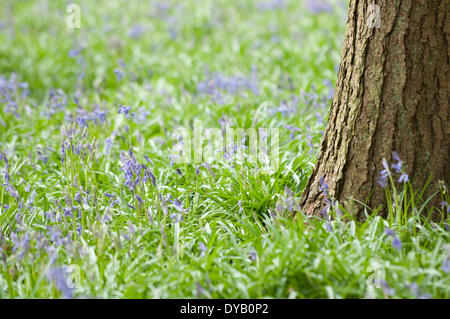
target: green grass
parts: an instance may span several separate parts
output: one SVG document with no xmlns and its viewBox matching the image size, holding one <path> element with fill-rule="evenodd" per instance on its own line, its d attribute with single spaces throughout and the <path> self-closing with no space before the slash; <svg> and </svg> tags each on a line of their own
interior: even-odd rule
<svg viewBox="0 0 450 319">
<path fill-rule="evenodd" d="M 66 1 L 10 1 L 2 1 L 0 15 L 0 74 L 7 81 L 14 72 L 17 76 L 8 89 L 0 77 L 0 87 L 11 96 L 0 95 L 0 151 L 9 161 L 0 160 L 0 201 L 0 298 L 48 298 L 71 297 L 136 298 L 383 298 L 450 298 L 450 276 L 447 271 L 450 235 L 446 221 L 435 223 L 418 216 L 425 207 L 418 191 L 394 182 L 384 190 L 390 200 L 391 214 L 384 220 L 368 208 L 366 221 L 360 222 L 330 211 L 331 221 L 297 214 L 295 220 L 289 205 L 297 202 L 315 162 L 330 103 L 330 89 L 323 80 L 335 82 L 346 23 L 346 2 L 332 1 L 332 11 L 314 14 L 307 10 L 304 1 L 284 1 L 284 6 L 265 10 L 259 7 L 275 1 L 193 1 L 77 1 L 81 9 L 81 29 L 66 28 Z M 202 121 L 203 128 L 219 128 L 224 121 L 237 128 L 276 128 L 280 130 L 280 163 L 276 170 L 265 172 L 249 161 L 237 163 L 232 167 L 223 161 L 210 162 L 210 169 L 197 164 L 171 164 L 169 157 L 174 146 L 172 133 L 177 129 L 193 127 L 194 121 Z M 149 178 L 139 182 L 134 193 L 126 187 L 120 154 L 131 149 L 139 163 L 145 164 L 155 177 L 155 186 Z M 210 93 L 202 93 L 199 86 L 214 74 L 221 74 L 225 88 L 212 87 Z M 107 112 L 104 124 L 90 120 L 85 128 L 76 118 L 94 116 L 96 110 Z M 120 105 L 131 106 L 136 118 L 130 120 L 118 112 Z M 177 223 L 176 206 L 168 200 L 169 195 L 183 206 L 183 218 Z M 402 244 L 400 251 L 392 245 L 393 237 L 386 234 L 386 228 L 392 229 Z M 144 29 L 139 37 L 130 37 L 130 32 L 138 24 Z M 18 83 L 28 82 L 30 94 L 24 97 Z M 51 100 L 52 89 L 61 89 L 63 93 Z M 69 51 L 82 47 L 81 53 L 71 58 Z M 449 196 L 445 189 L 438 195 L 449 203 Z M 57 98 L 68 101 L 61 109 L 57 107 Z M 282 105 L 288 105 L 288 112 L 274 112 Z M 120 81 L 116 76 L 117 68 L 124 76 Z M 64 160 L 61 151 L 62 145 L 66 146 Z"/>
</svg>

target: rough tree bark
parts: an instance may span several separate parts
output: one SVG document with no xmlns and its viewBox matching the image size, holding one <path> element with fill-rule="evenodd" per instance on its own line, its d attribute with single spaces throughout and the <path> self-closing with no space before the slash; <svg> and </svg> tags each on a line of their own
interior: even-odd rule
<svg viewBox="0 0 450 319">
<path fill-rule="evenodd" d="M 353 213 L 360 214 L 362 206 L 350 198 L 363 202 L 373 209 L 382 206 L 385 213 L 385 193 L 377 183 L 383 158 L 390 159 L 392 151 L 397 151 L 404 162 L 404 168 L 415 190 L 423 187 L 431 175 L 431 180 L 425 196 L 429 196 L 438 190 L 438 180 L 443 180 L 448 188 L 450 177 L 450 123 L 449 113 L 450 79 L 449 74 L 450 0 L 351 0 L 345 38 L 337 84 L 329 118 L 322 142 L 317 164 L 300 199 L 302 210 L 308 214 L 318 214 L 324 206 L 323 195 L 319 189 L 321 176 L 329 184 L 329 195 Z M 381 9 L 381 28 L 371 28 L 367 21 L 369 4 L 377 4 Z"/>
</svg>

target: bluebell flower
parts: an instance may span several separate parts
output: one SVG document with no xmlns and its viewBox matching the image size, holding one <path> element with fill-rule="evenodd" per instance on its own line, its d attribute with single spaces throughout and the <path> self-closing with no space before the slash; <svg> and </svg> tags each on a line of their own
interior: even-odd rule
<svg viewBox="0 0 450 319">
<path fill-rule="evenodd" d="M 118 82 L 122 81 L 122 80 L 124 77 L 124 73 L 121 69 L 117 68 L 116 67 L 113 71 L 116 76 L 117 81 L 120 81 Z"/>
<path fill-rule="evenodd" d="M 108 155 L 109 155 L 111 148 L 113 144 L 113 142 L 111 138 L 106 138 L 105 141 L 105 154 Z"/>
<path fill-rule="evenodd" d="M 241 94 L 247 91 L 252 91 L 255 95 L 259 94 L 256 76 L 253 74 L 251 78 L 248 78 L 244 76 L 227 76 L 218 73 L 214 73 L 210 74 L 207 74 L 206 80 L 197 84 L 197 89 L 200 94 L 207 94 L 212 96 L 214 101 L 220 104 L 224 104 L 226 101 L 226 97 L 222 93 L 226 93 L 230 96 Z"/>
<path fill-rule="evenodd" d="M 66 208 L 63 210 L 63 214 L 65 217 L 69 217 L 69 218 L 73 217 L 73 210 L 70 208 Z"/>
<path fill-rule="evenodd" d="M 450 206 L 446 201 L 442 201 L 440 204 L 442 211 L 445 207 L 446 208 L 446 212 L 449 213 L 450 213 Z"/>
<path fill-rule="evenodd" d="M 78 56 L 81 51 L 81 48 L 76 48 L 78 49 L 71 49 L 68 54 L 69 57 L 74 58 Z"/>
<path fill-rule="evenodd" d="M 398 181 L 401 183 L 405 183 L 409 182 L 409 178 L 408 174 L 404 173 L 403 172 Z"/>
<path fill-rule="evenodd" d="M 79 205 L 81 205 L 81 196 L 80 192 L 77 192 L 75 195 L 74 199 L 77 203 L 78 202 Z"/>
<path fill-rule="evenodd" d="M 131 148 L 129 148 L 128 155 L 122 151 L 120 156 L 120 160 L 122 163 L 120 170 L 124 172 L 125 177 L 125 181 L 124 185 L 131 191 L 133 192 L 140 181 L 144 176 L 145 166 L 140 164 L 136 159 L 133 153 Z"/>
<path fill-rule="evenodd" d="M 54 267 L 49 270 L 49 271 L 47 275 L 50 281 L 52 281 L 57 289 L 62 293 L 64 298 L 67 299 L 72 299 L 73 297 L 74 288 L 73 287 L 69 287 L 68 282 L 68 274 L 66 268 L 60 267 Z"/>
<path fill-rule="evenodd" d="M 171 219 L 176 223 L 178 223 L 183 220 L 183 218 L 181 214 L 177 213 L 173 213 L 170 215 L 170 219 Z"/>
<path fill-rule="evenodd" d="M 394 151 L 392 152 L 392 156 L 397 162 L 396 164 L 392 164 L 392 166 L 395 170 L 398 173 L 402 173 L 402 166 L 403 162 L 400 158 L 398 153 Z"/>
<path fill-rule="evenodd" d="M 83 128 L 87 128 L 88 126 L 88 119 L 89 121 L 88 117 L 84 116 L 79 116 L 78 118 L 77 116 L 76 122 L 79 126 L 79 127 Z"/>
<path fill-rule="evenodd" d="M 45 216 L 47 220 L 50 220 L 48 221 L 54 222 L 55 220 L 55 219 L 54 215 L 52 211 L 48 211 L 44 213 Z"/>
<path fill-rule="evenodd" d="M 392 246 L 396 249 L 400 251 L 402 248 L 402 244 L 400 240 L 394 231 L 388 228 L 385 228 L 385 233 L 388 237 L 392 237 Z"/>
<path fill-rule="evenodd" d="M 325 0 L 308 0 L 306 4 L 307 8 L 313 13 L 315 14 L 324 13 L 330 13 L 332 10 L 332 6 Z"/>
<path fill-rule="evenodd" d="M 258 8 L 261 10 L 271 10 L 280 9 L 284 7 L 285 5 L 284 0 L 268 0 L 270 1 L 261 2 L 258 4 Z"/>
<path fill-rule="evenodd" d="M 132 29 L 128 32 L 128 36 L 131 38 L 137 39 L 137 38 L 141 37 L 144 31 L 144 27 L 143 29 L 142 25 L 137 24 L 135 25 L 134 25 Z"/>
<path fill-rule="evenodd" d="M 400 251 L 402 248 L 402 244 L 399 238 L 398 237 L 394 237 L 392 240 L 392 246 L 396 249 Z"/>
<path fill-rule="evenodd" d="M 446 259 L 442 264 L 442 267 L 441 268 L 444 273 L 449 273 L 450 271 L 450 259 Z"/>
<path fill-rule="evenodd" d="M 320 185 L 319 190 L 322 191 L 323 191 L 323 195 L 327 198 L 329 196 L 328 193 L 329 187 L 327 183 L 326 184 L 325 180 L 323 176 L 321 178 L 320 176 L 319 183 Z"/>
<path fill-rule="evenodd" d="M 177 211 L 183 214 L 187 212 L 188 210 L 188 208 L 184 209 L 184 208 L 181 202 L 177 199 L 173 200 L 169 199 L 168 201 L 173 204 L 173 205 Z"/>
<path fill-rule="evenodd" d="M 395 237 L 396 235 L 395 231 L 386 227 L 385 229 L 385 233 L 388 237 L 389 236 Z"/>
<path fill-rule="evenodd" d="M 201 251 L 201 256 L 205 256 L 206 252 L 207 252 L 207 248 L 205 244 L 203 242 L 199 242 L 199 247 Z"/>
<path fill-rule="evenodd" d="M 84 228 L 80 225 L 77 225 L 76 229 L 77 231 L 78 236 L 81 236 L 83 229 Z"/>
<path fill-rule="evenodd" d="M 125 118 L 130 118 L 130 112 L 132 108 L 131 106 L 127 106 L 121 105 L 118 111 L 119 114 L 124 114 Z"/>
<path fill-rule="evenodd" d="M 64 110 L 66 108 L 67 104 L 67 97 L 63 90 L 59 89 L 55 90 L 56 89 L 51 89 L 49 93 L 49 97 L 48 101 L 46 105 L 46 110 L 43 111 L 43 115 L 49 118 L 53 115 Z"/>
<path fill-rule="evenodd" d="M 382 164 L 384 168 L 379 174 L 378 180 L 378 184 L 383 188 L 387 186 L 387 178 L 390 174 L 389 168 L 387 162 L 385 158 L 382 159 Z"/>
<path fill-rule="evenodd" d="M 239 200 L 238 203 L 239 210 L 239 214 L 241 214 L 245 211 L 244 210 L 242 206 L 242 200 Z"/>
</svg>

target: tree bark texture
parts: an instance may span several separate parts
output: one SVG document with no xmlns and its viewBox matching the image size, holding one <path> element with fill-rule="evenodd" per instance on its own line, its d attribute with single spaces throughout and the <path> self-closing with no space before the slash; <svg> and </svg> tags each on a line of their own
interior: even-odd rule
<svg viewBox="0 0 450 319">
<path fill-rule="evenodd" d="M 329 186 L 329 195 L 355 214 L 360 214 L 362 206 L 351 199 L 365 203 L 372 209 L 382 206 L 381 211 L 386 211 L 385 193 L 377 182 L 383 158 L 390 159 L 392 151 L 397 151 L 404 163 L 404 170 L 409 176 L 413 189 L 422 189 L 431 175 L 431 181 L 424 196 L 429 196 L 438 190 L 438 180 L 442 180 L 449 188 L 450 172 L 450 128 L 449 113 L 450 79 L 449 74 L 450 0 L 351 0 L 342 56 L 335 93 L 329 118 L 322 142 L 317 164 L 300 199 L 302 210 L 308 214 L 318 214 L 325 205 L 319 182 L 322 176 Z M 380 6 L 381 18 L 380 29 L 367 24 L 369 6 L 374 4 Z M 438 194 L 434 203 L 441 200 Z"/>
</svg>

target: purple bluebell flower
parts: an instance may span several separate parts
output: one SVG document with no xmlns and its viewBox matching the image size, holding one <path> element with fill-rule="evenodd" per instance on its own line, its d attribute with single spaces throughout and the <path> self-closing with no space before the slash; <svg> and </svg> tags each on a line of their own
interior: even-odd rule
<svg viewBox="0 0 450 319">
<path fill-rule="evenodd" d="M 67 105 L 67 97 L 63 90 L 59 89 L 55 90 L 56 89 L 51 89 L 49 93 L 49 98 L 46 107 L 47 107 L 45 111 L 44 110 L 43 115 L 49 118 L 53 115 L 64 110 Z"/>
<path fill-rule="evenodd" d="M 128 152 L 128 155 L 122 151 L 120 156 L 120 160 L 122 164 L 120 170 L 124 172 L 125 178 L 125 185 L 130 191 L 134 192 L 134 191 L 138 184 L 144 176 L 145 172 L 145 166 L 140 164 L 136 159 L 133 153 L 131 147 Z"/>
<path fill-rule="evenodd" d="M 81 51 L 81 48 L 77 48 L 75 49 L 71 49 L 68 54 L 69 57 L 74 58 L 78 56 Z"/>
<path fill-rule="evenodd" d="M 106 138 L 105 141 L 105 154 L 108 155 L 109 155 L 111 148 L 113 144 L 113 142 L 111 138 Z"/>
<path fill-rule="evenodd" d="M 128 36 L 135 39 L 140 38 L 144 32 L 144 28 L 139 24 L 135 24 L 132 29 L 128 32 Z"/>
<path fill-rule="evenodd" d="M 79 116 L 78 118 L 77 116 L 76 122 L 79 126 L 79 127 L 83 128 L 87 128 L 88 126 L 88 119 L 89 121 L 88 117 L 83 116 Z"/>
<path fill-rule="evenodd" d="M 73 217 L 73 209 L 69 208 L 65 208 L 63 211 L 63 215 L 66 217 L 70 217 L 69 218 Z"/>
<path fill-rule="evenodd" d="M 442 267 L 441 268 L 444 273 L 449 273 L 450 271 L 450 259 L 446 259 L 442 264 Z"/>
<path fill-rule="evenodd" d="M 329 197 L 328 190 L 329 190 L 329 186 L 325 181 L 324 177 L 322 175 L 319 180 L 320 188 L 319 186 L 319 191 L 323 191 L 323 195 L 327 198 Z"/>
<path fill-rule="evenodd" d="M 116 76 L 117 81 L 120 81 L 118 82 L 122 81 L 122 80 L 124 77 L 124 73 L 121 69 L 117 68 L 116 67 L 113 71 Z"/>
<path fill-rule="evenodd" d="M 77 225 L 76 229 L 77 231 L 78 236 L 81 236 L 83 229 L 84 228 L 80 225 Z"/>
<path fill-rule="evenodd" d="M 402 244 L 400 240 L 394 231 L 388 228 L 385 228 L 385 232 L 386 236 L 391 237 L 392 237 L 392 246 L 396 249 L 400 251 L 402 248 Z"/>
<path fill-rule="evenodd" d="M 221 74 L 215 73 L 207 74 L 207 77 L 205 81 L 198 83 L 197 89 L 200 94 L 204 94 L 211 95 L 214 101 L 220 104 L 224 104 L 227 100 L 223 93 L 228 94 L 228 97 L 240 94 L 242 94 L 247 91 L 252 91 L 255 95 L 259 94 L 258 86 L 256 82 L 257 80 L 254 75 L 250 78 L 243 76 L 225 76 Z"/>
<path fill-rule="evenodd" d="M 329 91 L 327 98 L 330 102 L 333 99 L 334 95 L 334 87 L 332 81 L 328 79 L 325 79 L 323 82 L 324 85 L 328 87 Z"/>
<path fill-rule="evenodd" d="M 396 249 L 400 251 L 402 248 L 402 244 L 399 238 L 398 237 L 394 237 L 392 240 L 392 246 Z"/>
<path fill-rule="evenodd" d="M 402 168 L 403 162 L 400 158 L 398 153 L 395 151 L 392 152 L 392 156 L 397 162 L 398 163 L 392 164 L 392 168 L 398 173 L 402 173 Z"/>
<path fill-rule="evenodd" d="M 378 181 L 379 185 L 384 188 L 385 187 L 387 186 L 387 178 L 390 174 L 389 167 L 387 162 L 385 158 L 382 159 L 382 164 L 384 168 L 379 174 Z"/>
<path fill-rule="evenodd" d="M 153 162 L 148 156 L 144 155 L 144 157 L 151 165 L 155 164 Z"/>
<path fill-rule="evenodd" d="M 55 220 L 55 217 L 53 212 L 52 211 L 48 211 L 44 213 L 45 216 L 47 220 L 51 221 L 52 222 L 56 221 Z"/>
<path fill-rule="evenodd" d="M 187 212 L 188 210 L 188 208 L 184 209 L 184 208 L 181 202 L 177 199 L 173 200 L 169 199 L 169 202 L 173 204 L 173 205 L 177 211 L 183 214 Z"/>
<path fill-rule="evenodd" d="M 330 13 L 332 10 L 332 6 L 325 0 L 308 0 L 306 4 L 307 8 L 313 13 L 315 14 L 324 13 Z"/>
<path fill-rule="evenodd" d="M 239 214 L 241 214 L 245 211 L 244 210 L 242 206 L 242 200 L 239 200 L 238 203 L 239 210 Z"/>
<path fill-rule="evenodd" d="M 181 214 L 177 213 L 173 213 L 170 215 L 170 219 L 171 219 L 176 223 L 178 223 L 183 220 L 183 218 Z"/>
<path fill-rule="evenodd" d="M 284 204 L 286 208 L 289 212 L 293 211 L 294 202 L 293 198 L 293 194 L 291 190 L 286 186 L 285 187 L 286 199 L 284 200 Z"/>
<path fill-rule="evenodd" d="M 124 114 L 125 118 L 129 119 L 130 117 L 130 112 L 132 108 L 131 106 L 127 106 L 121 105 L 118 111 L 119 114 Z"/>
<path fill-rule="evenodd" d="M 385 230 L 386 237 L 387 236 L 395 237 L 396 235 L 395 231 L 386 227 Z"/>
<path fill-rule="evenodd" d="M 398 182 L 402 183 L 406 183 L 409 182 L 409 178 L 408 174 L 404 173 L 403 172 L 398 180 Z"/>
<path fill-rule="evenodd" d="M 205 244 L 203 242 L 199 242 L 199 247 L 201 251 L 201 256 L 205 256 L 206 252 L 207 252 L 207 248 Z"/>
<path fill-rule="evenodd" d="M 64 267 L 54 267 L 49 270 L 49 271 L 47 275 L 49 280 L 53 282 L 56 288 L 62 293 L 64 298 L 67 299 L 73 299 L 74 287 L 70 287 L 68 283 L 69 281 L 67 269 Z"/>
<path fill-rule="evenodd" d="M 262 2 L 261 1 L 258 5 L 258 9 L 266 11 L 267 10 L 274 10 L 283 8 L 285 5 L 284 0 L 270 0 Z"/>
<path fill-rule="evenodd" d="M 77 192 L 75 195 L 74 199 L 77 203 L 78 202 L 79 205 L 81 205 L 81 196 L 80 192 Z"/>
<path fill-rule="evenodd" d="M 441 210 L 445 210 L 443 209 L 446 208 L 446 212 L 449 213 L 450 213 L 450 206 L 446 201 L 442 201 L 440 204 L 441 208 Z"/>
</svg>

